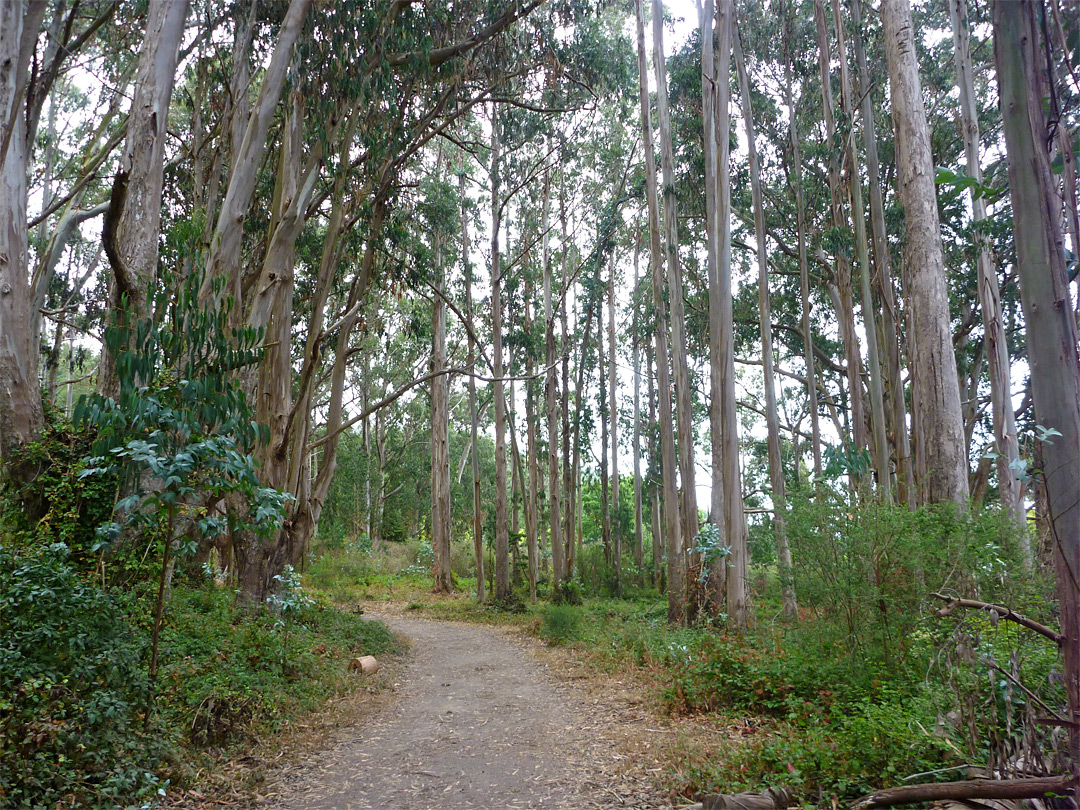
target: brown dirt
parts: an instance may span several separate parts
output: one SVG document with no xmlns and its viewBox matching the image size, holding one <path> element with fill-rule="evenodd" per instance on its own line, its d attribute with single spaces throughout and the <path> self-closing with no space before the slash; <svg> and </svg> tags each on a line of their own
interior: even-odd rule
<svg viewBox="0 0 1080 810">
<path fill-rule="evenodd" d="M 412 649 L 403 667 L 390 672 L 395 699 L 362 722 L 338 733 L 328 746 L 305 761 L 281 764 L 260 788 L 263 810 L 341 810 L 457 808 L 659 808 L 667 804 L 654 779 L 678 729 L 660 727 L 635 685 L 608 678 L 598 681 L 562 657 L 515 631 L 478 625 L 434 621 L 386 614 L 374 616 L 411 641 Z"/>
</svg>

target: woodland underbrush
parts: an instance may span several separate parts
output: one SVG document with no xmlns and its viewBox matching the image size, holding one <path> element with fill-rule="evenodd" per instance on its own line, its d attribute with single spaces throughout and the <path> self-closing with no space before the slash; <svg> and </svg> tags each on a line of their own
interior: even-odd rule
<svg viewBox="0 0 1080 810">
<path fill-rule="evenodd" d="M 348 677 L 346 662 L 357 654 L 381 654 L 394 649 L 394 640 L 385 626 L 339 610 L 306 594 L 295 575 L 285 576 L 275 602 L 254 610 L 237 608 L 234 592 L 210 570 L 180 559 L 164 609 L 156 678 L 151 676 L 152 630 L 164 539 L 152 526 L 137 545 L 105 549 L 94 528 L 109 516 L 116 486 L 94 476 L 80 476 L 80 460 L 86 453 L 78 437 L 62 426 L 28 450 L 45 469 L 32 492 L 21 495 L 46 505 L 44 518 L 30 526 L 22 510 L 10 506 L 0 547 L 0 807 L 150 807 L 172 788 L 197 786 L 208 771 L 252 743 L 301 720 L 359 682 Z"/>
</svg>

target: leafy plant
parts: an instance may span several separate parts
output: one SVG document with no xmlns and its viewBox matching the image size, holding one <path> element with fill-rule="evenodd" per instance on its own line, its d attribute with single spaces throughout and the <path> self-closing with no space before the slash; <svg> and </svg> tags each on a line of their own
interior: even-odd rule
<svg viewBox="0 0 1080 810">
<path fill-rule="evenodd" d="M 80 476 L 118 475 L 123 495 L 115 507 L 124 522 L 107 522 L 99 528 L 95 550 L 107 548 L 126 537 L 125 528 L 160 536 L 161 566 L 153 628 L 150 676 L 156 678 L 162 613 L 170 572 L 170 555 L 194 551 L 196 543 L 185 529 L 192 526 L 205 538 L 244 526 L 266 534 L 281 523 L 286 494 L 260 485 L 251 451 L 257 442 L 267 440 L 267 429 L 256 423 L 236 372 L 260 360 L 260 332 L 228 325 L 228 307 L 203 307 L 198 300 L 200 274 L 192 273 L 174 297 L 168 295 L 168 284 L 163 284 L 149 310 L 157 314 L 131 325 L 121 324 L 106 329 L 105 342 L 115 356 L 119 388 L 116 397 L 82 397 L 75 411 L 74 422 L 97 430 L 96 453 Z M 247 514 L 229 516 L 228 520 L 210 514 L 210 509 L 232 493 L 247 501 Z"/>
<path fill-rule="evenodd" d="M 288 642 L 290 625 L 294 623 L 303 610 L 311 606 L 315 601 L 303 590 L 299 573 L 288 563 L 281 574 L 275 575 L 273 579 L 280 585 L 276 592 L 267 597 L 267 602 L 276 613 L 275 627 L 283 629 L 283 641 L 281 655 L 281 670 L 285 673 L 288 654 Z"/>
<path fill-rule="evenodd" d="M 154 774 L 168 750 L 163 731 L 145 719 L 149 684 L 142 662 L 146 639 L 126 622 L 119 601 L 73 571 L 67 546 L 54 544 L 17 556 L 0 546 L 0 804 L 15 808 L 65 806 L 112 807 L 136 805 L 157 796 L 162 784 Z"/>
</svg>

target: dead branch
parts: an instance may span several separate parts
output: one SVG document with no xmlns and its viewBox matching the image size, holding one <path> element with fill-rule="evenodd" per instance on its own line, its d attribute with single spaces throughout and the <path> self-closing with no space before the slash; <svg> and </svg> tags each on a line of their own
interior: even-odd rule
<svg viewBox="0 0 1080 810">
<path fill-rule="evenodd" d="M 946 606 L 935 611 L 935 615 L 939 617 L 947 617 L 958 607 L 996 612 L 999 618 L 1010 620 L 1039 634 L 1053 641 L 1058 645 L 1062 644 L 1063 637 L 1060 633 L 1042 624 L 1017 613 L 1006 606 L 979 601 L 948 596 L 935 592 L 930 595 L 942 601 L 946 602 Z"/>
<path fill-rule="evenodd" d="M 1040 798 L 1049 794 L 1072 794 L 1076 783 L 1073 776 L 1050 776 L 1044 777 L 997 780 L 984 779 L 900 786 L 879 791 L 864 797 L 851 806 L 851 810 L 869 810 L 903 804 L 946 800 L 1007 799 Z"/>
</svg>

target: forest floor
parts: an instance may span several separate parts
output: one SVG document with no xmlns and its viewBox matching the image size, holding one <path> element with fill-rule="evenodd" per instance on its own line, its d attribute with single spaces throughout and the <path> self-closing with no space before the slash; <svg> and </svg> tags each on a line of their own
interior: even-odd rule
<svg viewBox="0 0 1080 810">
<path fill-rule="evenodd" d="M 649 708 L 648 684 L 632 683 L 587 667 L 564 648 L 549 648 L 515 628 L 422 619 L 392 603 L 382 603 L 370 617 L 384 621 L 410 644 L 408 654 L 375 676 L 384 688 L 370 687 L 336 732 L 267 769 L 253 806 L 278 810 L 348 810 L 352 808 L 389 808 L 415 810 L 434 808 L 661 808 L 671 804 L 658 778 L 680 731 Z"/>
</svg>

